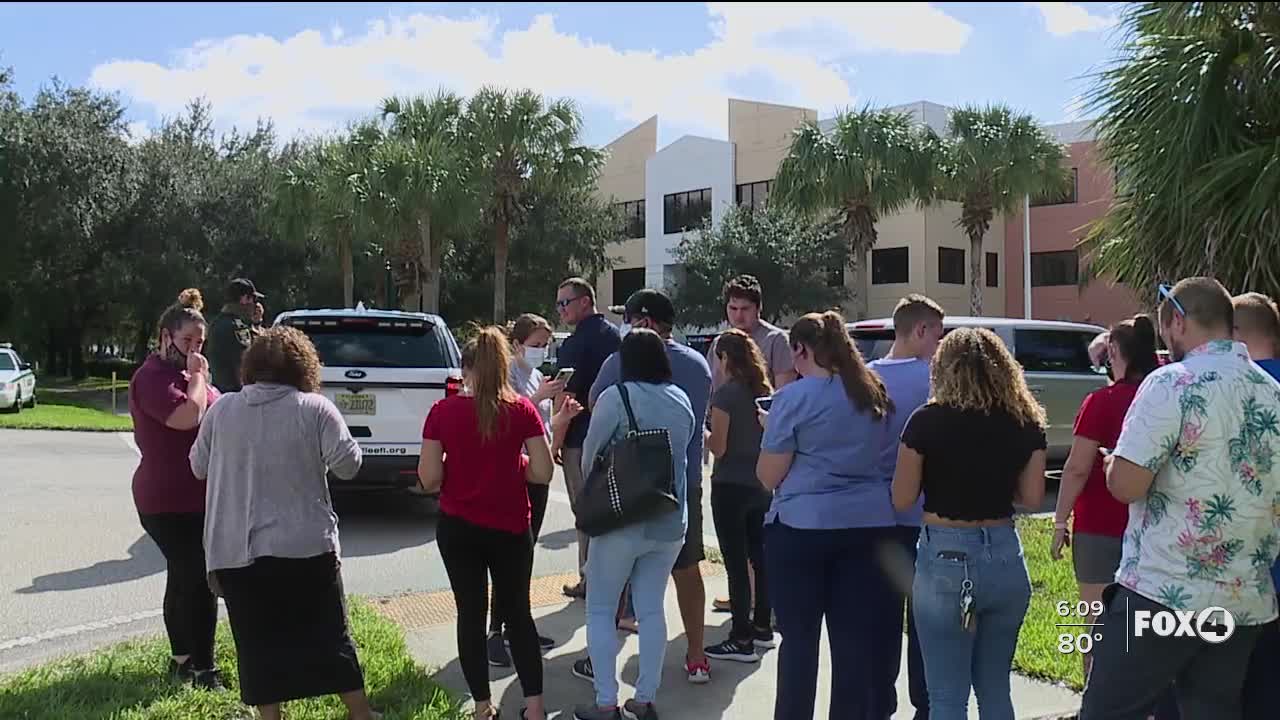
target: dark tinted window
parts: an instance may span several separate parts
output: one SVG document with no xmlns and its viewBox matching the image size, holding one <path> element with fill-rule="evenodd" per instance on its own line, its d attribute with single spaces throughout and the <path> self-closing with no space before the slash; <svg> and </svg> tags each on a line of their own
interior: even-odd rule
<svg viewBox="0 0 1280 720">
<path fill-rule="evenodd" d="M 994 288 L 999 287 L 999 262 L 997 253 L 985 253 L 985 283 L 986 287 Z"/>
<path fill-rule="evenodd" d="M 736 201 L 738 205 L 750 207 L 754 210 L 762 210 L 765 206 L 772 184 L 771 180 L 740 184 L 736 188 Z"/>
<path fill-rule="evenodd" d="M 1031 283 L 1033 287 L 1054 286 L 1069 286 L 1078 284 L 1079 272 L 1079 258 L 1076 250 L 1031 253 Z"/>
<path fill-rule="evenodd" d="M 287 323 L 305 331 L 315 345 L 322 365 L 338 367 L 436 368 L 458 367 L 459 361 L 452 343 L 431 325 L 421 322 L 374 319 L 325 319 L 295 318 Z"/>
<path fill-rule="evenodd" d="M 664 195 L 664 233 L 672 234 L 699 227 L 711 216 L 711 188 Z"/>
<path fill-rule="evenodd" d="M 938 282 L 948 284 L 965 284 L 965 251 L 961 249 L 944 247 L 938 247 Z"/>
<path fill-rule="evenodd" d="M 1019 329 L 1015 331 L 1015 359 L 1028 371 L 1094 374 L 1088 352 L 1088 346 L 1094 337 L 1093 333 L 1076 331 Z"/>
<path fill-rule="evenodd" d="M 873 249 L 871 258 L 872 284 L 890 284 L 907 283 L 909 279 L 909 250 L 906 246 L 893 248 Z"/>
<path fill-rule="evenodd" d="M 627 238 L 645 238 L 645 200 L 639 200 L 620 203 L 618 205 L 625 219 Z"/>
<path fill-rule="evenodd" d="M 17 370 L 17 366 L 14 361 L 12 356 L 8 353 L 0 353 L 0 370 L 5 371 Z"/>
<path fill-rule="evenodd" d="M 624 305 L 631 295 L 644 287 L 645 277 L 645 268 L 614 269 L 613 274 L 612 305 Z"/>
</svg>

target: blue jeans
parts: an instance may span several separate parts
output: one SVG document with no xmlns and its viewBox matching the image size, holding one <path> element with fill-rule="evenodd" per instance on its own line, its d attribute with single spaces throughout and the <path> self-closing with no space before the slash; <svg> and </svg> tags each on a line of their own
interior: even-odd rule
<svg viewBox="0 0 1280 720">
<path fill-rule="evenodd" d="M 982 720 L 1015 720 L 1010 691 L 1011 666 L 1019 632 L 1030 601 L 1031 587 L 1018 535 L 1012 526 L 981 528 L 951 528 L 926 525 L 920 535 L 912 601 L 925 666 L 931 720 L 966 720 L 971 687 L 976 695 Z M 968 632 L 961 626 L 960 591 L 966 577 L 971 581 L 977 630 Z"/>
<path fill-rule="evenodd" d="M 586 566 L 587 594 L 586 604 L 588 652 L 592 663 L 597 706 L 617 706 L 619 690 L 616 663 L 620 645 L 616 622 L 619 596 L 629 581 L 639 629 L 639 676 L 636 686 L 636 701 L 653 703 L 660 683 L 667 639 L 664 606 L 665 592 L 672 569 L 683 544 L 682 540 L 660 541 L 645 538 L 643 523 L 592 538 Z"/>
<path fill-rule="evenodd" d="M 831 689 L 829 716 L 832 720 L 866 717 L 871 707 L 888 707 L 887 693 L 897 693 L 885 674 L 874 672 L 877 661 L 875 651 L 881 644 L 883 620 L 891 613 L 892 595 L 878 561 L 877 551 L 892 538 L 893 528 L 799 529 L 774 521 L 763 528 L 768 587 L 782 641 L 779 652 L 774 720 L 813 720 L 822 627 L 825 619 L 830 648 L 831 676 L 838 679 Z"/>
</svg>

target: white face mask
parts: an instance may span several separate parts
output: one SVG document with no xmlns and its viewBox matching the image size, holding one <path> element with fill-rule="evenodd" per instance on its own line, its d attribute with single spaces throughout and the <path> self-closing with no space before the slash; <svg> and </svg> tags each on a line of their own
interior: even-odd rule
<svg viewBox="0 0 1280 720">
<path fill-rule="evenodd" d="M 523 353 L 524 360 L 527 365 L 532 368 L 538 368 L 545 362 L 547 355 L 547 347 L 525 347 Z"/>
</svg>

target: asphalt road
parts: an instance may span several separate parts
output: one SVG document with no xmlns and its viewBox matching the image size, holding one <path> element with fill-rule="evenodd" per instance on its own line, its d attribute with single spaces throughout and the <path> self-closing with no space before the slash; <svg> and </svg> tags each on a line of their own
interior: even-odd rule
<svg viewBox="0 0 1280 720">
<path fill-rule="evenodd" d="M 160 552 L 140 528 L 129 489 L 137 458 L 128 435 L 0 430 L 0 650 L 0 674 L 65 653 L 81 652 L 114 640 L 163 630 L 160 612 L 164 586 L 164 563 Z M 338 502 L 345 583 L 347 592 L 375 597 L 448 588 L 448 582 L 439 554 L 433 549 L 434 519 L 419 502 L 400 497 L 357 497 Z M 535 560 L 535 576 L 572 572 L 576 565 L 575 533 L 562 479 L 557 473 Z M 708 492 L 704 492 L 705 535 L 714 539 Z"/>
</svg>

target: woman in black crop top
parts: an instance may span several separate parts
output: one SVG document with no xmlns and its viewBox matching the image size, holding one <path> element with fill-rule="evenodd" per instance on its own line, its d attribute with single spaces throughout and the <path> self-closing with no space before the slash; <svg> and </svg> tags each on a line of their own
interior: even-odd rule
<svg viewBox="0 0 1280 720">
<path fill-rule="evenodd" d="M 911 416 L 902 434 L 892 496 L 895 509 L 906 510 L 924 494 L 924 525 L 919 542 L 911 605 L 928 677 L 930 717 L 936 720 L 966 719 L 971 687 L 977 695 L 981 719 L 1013 720 L 1009 675 L 1019 630 L 1029 603 L 1031 588 L 1019 539 L 1013 524 L 1014 504 L 1034 508 L 1043 500 L 1046 438 L 1044 411 L 1027 388 L 1021 369 L 996 335 L 985 329 L 962 328 L 949 333 L 940 344 L 932 366 L 933 398 Z"/>
</svg>

